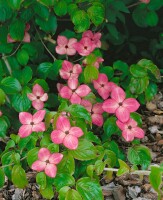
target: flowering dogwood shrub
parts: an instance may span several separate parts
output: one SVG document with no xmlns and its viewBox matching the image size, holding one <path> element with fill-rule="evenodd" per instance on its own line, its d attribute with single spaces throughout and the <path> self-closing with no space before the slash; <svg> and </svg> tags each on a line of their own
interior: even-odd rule
<svg viewBox="0 0 163 200">
<path fill-rule="evenodd" d="M 100 185 L 100 178 L 101 174 L 111 177 L 104 169 L 109 168 L 118 168 L 118 175 L 129 172 L 130 166 L 141 169 L 146 169 L 152 160 L 149 149 L 141 144 L 141 139 L 146 135 L 142 127 L 141 115 L 137 112 L 141 104 L 152 99 L 157 92 L 157 81 L 160 77 L 159 69 L 151 60 L 142 59 L 129 67 L 127 63 L 119 60 L 114 62 L 112 67 L 107 65 L 103 52 L 107 45 L 104 31 L 100 31 L 104 26 L 108 29 L 108 20 L 114 20 L 106 12 L 103 1 L 78 2 L 68 1 L 15 1 L 0 2 L 0 21 L 2 25 L 0 32 L 3 36 L 0 40 L 0 50 L 2 57 L 0 64 L 0 136 L 6 143 L 5 149 L 1 149 L 0 188 L 5 184 L 5 175 L 16 187 L 25 188 L 28 183 L 26 173 L 34 171 L 37 185 L 43 197 L 51 200 L 55 195 L 60 200 L 81 200 L 104 199 Z M 140 9 L 150 10 L 153 5 L 150 1 L 139 1 L 135 4 L 127 6 L 123 1 L 109 2 L 107 7 L 114 6 L 117 14 L 127 13 L 130 6 L 140 6 Z M 57 24 L 63 15 L 70 16 L 75 30 L 57 30 Z M 110 24 L 109 33 L 114 35 L 115 21 Z M 129 145 L 128 152 L 123 152 L 119 144 Z M 133 15 L 133 19 L 138 22 L 137 18 Z M 87 6 L 87 11 L 81 8 Z M 148 20 L 147 25 L 151 25 Z"/>
</svg>

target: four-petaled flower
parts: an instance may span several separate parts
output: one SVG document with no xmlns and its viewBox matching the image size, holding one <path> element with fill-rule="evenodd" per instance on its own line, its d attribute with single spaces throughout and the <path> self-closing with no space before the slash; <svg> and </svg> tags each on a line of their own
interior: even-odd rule
<svg viewBox="0 0 163 200">
<path fill-rule="evenodd" d="M 139 138 L 143 138 L 144 136 L 144 132 L 141 128 L 137 126 L 137 122 L 131 118 L 126 122 L 124 123 L 120 122 L 122 121 L 117 120 L 116 123 L 118 127 L 122 130 L 122 135 L 126 141 L 129 141 L 127 142 L 134 140 L 134 137 Z"/>
<path fill-rule="evenodd" d="M 46 175 L 52 178 L 54 178 L 56 176 L 57 170 L 56 164 L 60 163 L 61 159 L 62 161 L 63 155 L 60 153 L 55 153 L 51 154 L 49 150 L 46 148 L 41 148 L 38 153 L 38 160 L 37 160 L 33 163 L 31 167 L 32 169 L 37 171 L 39 172 L 44 171 Z"/>
<path fill-rule="evenodd" d="M 78 147 L 78 138 L 82 136 L 84 134 L 81 128 L 77 127 L 71 127 L 69 120 L 65 117 L 61 116 L 57 119 L 56 128 L 56 130 L 52 131 L 51 136 L 52 141 L 56 144 L 61 144 L 63 143 L 66 148 L 74 150 Z"/>
<path fill-rule="evenodd" d="M 90 38 L 93 43 L 94 43 L 97 48 L 100 48 L 101 46 L 101 40 L 100 42 L 101 37 L 101 33 L 98 32 L 93 34 L 91 30 L 89 30 L 85 32 L 82 34 L 83 39 L 85 37 L 86 37 Z"/>
<path fill-rule="evenodd" d="M 56 52 L 61 55 L 65 55 L 66 54 L 71 56 L 76 54 L 76 51 L 74 47 L 73 46 L 77 41 L 77 39 L 73 38 L 69 39 L 69 40 L 64 36 L 58 36 L 57 41 L 58 46 L 56 46 Z"/>
<path fill-rule="evenodd" d="M 97 80 L 93 80 L 93 84 L 95 89 L 96 89 L 98 93 L 104 100 L 107 99 L 110 95 L 113 89 L 114 88 L 118 86 L 112 82 L 108 82 L 108 79 L 106 75 L 101 73 L 101 75 L 100 73 Z"/>
<path fill-rule="evenodd" d="M 103 104 L 103 110 L 107 112 L 112 114 L 115 113 L 116 117 L 122 122 L 126 122 L 128 121 L 130 117 L 130 113 L 133 112 L 134 112 L 138 109 L 140 105 L 137 100 L 133 98 L 129 98 L 125 99 L 126 97 L 126 95 L 122 88 L 118 87 L 114 87 L 111 93 L 111 99 L 107 99 Z"/>
<path fill-rule="evenodd" d="M 25 28 L 24 37 L 22 41 L 26 43 L 30 43 L 30 36 L 28 32 L 28 31 L 30 28 L 30 24 L 27 23 Z M 9 43 L 13 43 L 18 41 L 13 39 L 12 38 L 9 33 L 7 36 L 7 42 Z"/>
<path fill-rule="evenodd" d="M 61 77 L 64 79 L 74 78 L 78 78 L 79 74 L 82 72 L 82 68 L 81 65 L 77 64 L 74 65 L 70 62 L 65 60 L 62 64 L 62 67 L 59 72 Z"/>
<path fill-rule="evenodd" d="M 32 93 L 28 93 L 27 95 L 28 97 L 32 102 L 32 106 L 37 110 L 41 110 L 44 106 L 44 102 L 47 101 L 48 97 L 47 93 L 44 93 L 44 91 L 42 87 L 40 85 L 36 84 L 35 84 L 33 88 Z"/>
<path fill-rule="evenodd" d="M 79 42 L 74 43 L 73 46 L 76 50 L 81 56 L 86 56 L 90 54 L 96 47 L 94 43 L 92 42 L 90 38 L 86 37 L 82 38 Z"/>
<path fill-rule="evenodd" d="M 103 118 L 102 113 L 104 112 L 102 108 L 103 103 L 102 105 L 102 103 L 97 103 L 93 105 L 92 105 L 90 101 L 82 99 L 81 104 L 83 106 L 89 111 L 87 112 L 90 112 L 92 120 L 92 123 L 100 127 L 103 125 Z"/>
<path fill-rule="evenodd" d="M 86 96 L 90 93 L 91 89 L 86 85 L 85 84 L 78 86 L 78 79 L 76 79 L 70 78 L 68 81 L 68 86 L 64 86 L 60 89 L 59 93 L 62 98 L 69 99 L 72 104 L 80 104 L 81 102 L 81 98 L 82 98 Z"/>
<path fill-rule="evenodd" d="M 19 115 L 19 119 L 20 121 L 23 125 L 19 128 L 19 132 L 18 133 L 21 138 L 24 138 L 28 136 L 33 132 L 40 132 L 45 131 L 45 123 L 41 121 L 45 118 L 44 117 L 46 112 L 45 110 L 40 110 L 38 111 L 32 116 L 33 115 L 27 112 L 20 112 Z"/>
</svg>

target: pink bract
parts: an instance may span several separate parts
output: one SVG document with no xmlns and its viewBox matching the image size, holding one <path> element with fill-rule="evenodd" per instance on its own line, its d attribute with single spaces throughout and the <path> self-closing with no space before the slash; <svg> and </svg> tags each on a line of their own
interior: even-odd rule
<svg viewBox="0 0 163 200">
<path fill-rule="evenodd" d="M 83 38 L 86 37 L 90 38 L 93 43 L 94 43 L 97 48 L 100 48 L 101 46 L 101 40 L 100 42 L 101 37 L 101 33 L 98 32 L 93 34 L 94 33 L 90 30 L 89 30 L 85 32 L 84 32 L 82 36 Z"/>
<path fill-rule="evenodd" d="M 83 84 L 79 86 L 78 85 L 78 79 L 76 79 L 70 78 L 68 81 L 68 86 L 63 86 L 59 92 L 59 93 L 62 98 L 69 99 L 72 104 L 80 104 L 81 102 L 81 98 L 82 98 L 88 95 L 91 91 L 91 90 L 87 85 Z"/>
<path fill-rule="evenodd" d="M 36 110 L 40 110 L 43 109 L 44 105 L 44 102 L 47 101 L 48 97 L 48 94 L 44 92 L 43 88 L 39 85 L 37 84 L 35 84 L 33 88 L 32 93 L 29 93 L 27 94 L 28 98 L 32 101 L 32 105 Z"/>
<path fill-rule="evenodd" d="M 146 4 L 150 3 L 150 0 L 141 0 L 139 1 Z"/>
<path fill-rule="evenodd" d="M 78 64 L 73 65 L 73 64 L 68 61 L 65 60 L 64 62 L 63 60 L 62 67 L 59 72 L 61 77 L 64 79 L 74 78 L 78 78 L 79 75 L 82 71 L 82 67 Z"/>
<path fill-rule="evenodd" d="M 56 164 L 60 163 L 61 159 L 62 161 L 63 155 L 64 154 L 59 153 L 55 153 L 51 154 L 49 150 L 46 148 L 41 148 L 38 153 L 38 160 L 33 163 L 31 167 L 34 170 L 39 171 L 37 172 L 44 171 L 45 171 L 45 174 L 50 177 L 53 178 L 56 176 L 57 170 Z"/>
<path fill-rule="evenodd" d="M 56 46 L 56 52 L 61 55 L 66 55 L 64 54 L 71 56 L 76 54 L 76 51 L 74 47 L 73 46 L 77 41 L 78 40 L 74 38 L 68 39 L 64 36 L 58 36 L 57 41 L 58 46 Z"/>
<path fill-rule="evenodd" d="M 114 88 L 118 86 L 112 82 L 108 82 L 108 79 L 106 75 L 101 73 L 100 75 L 99 73 L 98 79 L 93 81 L 94 88 L 96 89 L 98 93 L 104 100 L 108 98 L 110 95 L 113 89 Z"/>
<path fill-rule="evenodd" d="M 3 114 L 1 110 L 0 109 L 0 118 Z"/>
<path fill-rule="evenodd" d="M 44 118 L 46 111 L 44 110 L 40 110 L 38 111 L 32 116 L 33 115 L 27 112 L 20 112 L 19 115 L 19 119 L 22 124 L 23 125 L 19 128 L 19 132 L 18 133 L 21 138 L 24 138 L 28 136 L 33 132 L 40 132 L 45 131 L 45 124 L 46 123 L 42 122 Z"/>
<path fill-rule="evenodd" d="M 81 128 L 77 127 L 71 127 L 69 120 L 65 117 L 64 116 L 60 116 L 57 120 L 56 126 L 56 130 L 52 131 L 51 136 L 52 141 L 56 144 L 64 144 L 65 147 L 72 150 L 77 149 L 78 145 L 78 138 L 82 136 L 84 134 Z"/>
<path fill-rule="evenodd" d="M 83 38 L 78 42 L 73 45 L 73 46 L 76 50 L 81 56 L 86 56 L 90 54 L 95 48 L 96 47 L 94 43 L 92 42 L 90 38 L 86 37 Z"/>
<path fill-rule="evenodd" d="M 138 109 L 140 105 L 137 100 L 133 98 L 129 98 L 125 99 L 126 95 L 123 89 L 119 87 L 114 87 L 111 93 L 111 99 L 105 100 L 105 102 L 103 104 L 103 110 L 109 113 L 115 113 L 116 117 L 122 122 L 126 122 L 128 121 L 130 117 L 130 113 L 133 112 L 134 112 Z"/>
<path fill-rule="evenodd" d="M 127 142 L 134 140 L 134 138 L 143 138 L 144 136 L 144 132 L 141 128 L 137 126 L 137 122 L 134 120 L 130 118 L 127 122 L 123 123 L 121 121 L 117 120 L 116 123 L 118 127 L 122 130 L 122 135 L 126 141 L 129 141 Z"/>
<path fill-rule="evenodd" d="M 103 58 L 99 57 L 97 57 L 96 61 L 92 64 L 91 65 L 96 67 L 98 69 L 100 65 L 100 63 L 101 63 L 105 60 Z M 84 59 L 82 63 L 84 65 L 82 66 L 87 66 L 88 62 L 87 64 L 87 59 L 88 58 Z"/>
</svg>

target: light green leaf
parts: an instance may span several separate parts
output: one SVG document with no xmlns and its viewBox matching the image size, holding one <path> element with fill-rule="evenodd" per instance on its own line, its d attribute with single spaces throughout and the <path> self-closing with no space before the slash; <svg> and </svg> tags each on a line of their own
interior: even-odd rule
<svg viewBox="0 0 163 200">
<path fill-rule="evenodd" d="M 0 90 L 0 106 L 5 103 L 6 96 L 3 90 L 1 88 Z"/>
<path fill-rule="evenodd" d="M 1 189 L 4 185 L 5 181 L 5 175 L 3 170 L 1 168 L 0 170 L 0 187 Z"/>
<path fill-rule="evenodd" d="M 31 166 L 37 159 L 38 161 L 38 154 L 39 148 L 37 147 L 35 148 L 34 148 L 27 153 L 27 161 L 29 166 Z"/>
<path fill-rule="evenodd" d="M 160 192 L 160 188 L 162 181 L 162 173 L 159 167 L 155 166 L 151 166 L 151 172 L 149 176 L 149 179 L 152 186 L 155 190 L 156 192 Z"/>
<path fill-rule="evenodd" d="M 54 5 L 54 11 L 56 14 L 57 15 L 61 17 L 62 16 L 66 15 L 67 11 L 67 4 L 65 0 L 59 0 L 61 1 L 57 1 Z"/>
<path fill-rule="evenodd" d="M 93 66 L 86 66 L 84 70 L 84 74 L 85 82 L 87 83 L 91 83 L 92 81 L 97 79 L 99 74 L 99 72 L 97 68 Z"/>
<path fill-rule="evenodd" d="M 19 188 L 25 188 L 27 186 L 28 182 L 27 177 L 26 179 L 26 174 L 23 168 L 19 165 L 15 165 L 12 170 L 12 181 L 15 186 Z"/>
<path fill-rule="evenodd" d="M 82 200 L 82 198 L 80 194 L 75 190 L 73 189 L 69 189 L 71 190 L 67 190 L 69 191 L 67 192 L 65 200 L 71 200 L 69 199 L 74 200 Z"/>
<path fill-rule="evenodd" d="M 124 174 L 129 172 L 130 168 L 125 162 L 119 159 L 118 159 L 120 167 L 117 173 L 117 176 L 120 176 Z"/>
<path fill-rule="evenodd" d="M 92 179 L 88 177 L 84 177 L 84 178 L 79 179 L 76 184 L 76 188 L 77 190 L 84 200 L 91 200 L 95 199 L 102 200 L 104 199 L 102 192 L 102 190 L 99 183 L 95 180 L 92 180 Z"/>
<path fill-rule="evenodd" d="M 41 172 L 37 174 L 36 177 L 36 182 L 40 187 L 40 188 L 44 190 L 45 189 L 47 184 L 46 177 L 45 173 L 43 172 Z"/>
</svg>

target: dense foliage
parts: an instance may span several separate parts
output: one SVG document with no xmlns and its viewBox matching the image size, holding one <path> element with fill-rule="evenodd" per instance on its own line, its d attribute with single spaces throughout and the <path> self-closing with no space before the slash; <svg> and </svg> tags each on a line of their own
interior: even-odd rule
<svg viewBox="0 0 163 200">
<path fill-rule="evenodd" d="M 149 149 L 141 144 L 141 139 L 145 135 L 142 125 L 141 115 L 136 112 L 142 105 L 151 100 L 157 92 L 158 85 L 161 81 L 161 77 L 163 62 L 162 54 L 163 50 L 163 20 L 160 16 L 163 8 L 163 0 L 143 0 L 139 1 L 129 0 L 59 0 L 6 0 L 0 0 L 0 129 L 0 156 L 1 160 L 0 173 L 0 188 L 5 184 L 5 175 L 16 187 L 23 188 L 29 184 L 25 174 L 31 170 L 36 170 L 36 182 L 44 198 L 52 199 L 56 193 L 59 200 L 81 200 L 103 199 L 102 191 L 100 187 L 100 175 L 104 174 L 109 180 L 112 176 L 112 171 L 106 171 L 106 168 L 118 168 L 117 176 L 136 170 L 146 169 L 150 166 L 151 156 Z M 153 187 L 158 193 L 158 199 L 161 195 L 161 185 L 162 167 L 151 166 L 150 181 Z M 122 143 L 129 147 L 126 153 L 118 145 Z"/>
</svg>

